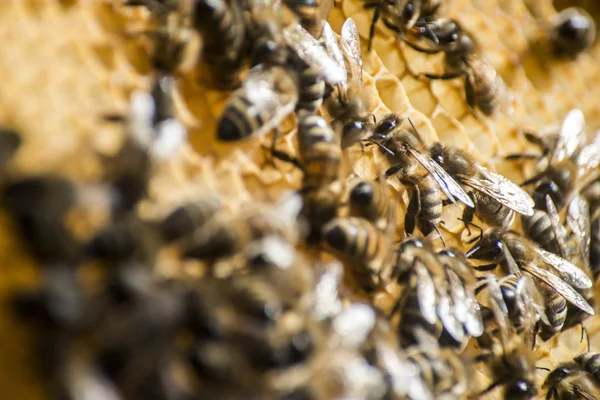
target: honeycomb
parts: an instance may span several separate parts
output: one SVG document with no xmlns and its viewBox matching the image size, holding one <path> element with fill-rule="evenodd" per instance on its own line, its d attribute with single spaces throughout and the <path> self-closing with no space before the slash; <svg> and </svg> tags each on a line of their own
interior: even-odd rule
<svg viewBox="0 0 600 400">
<path fill-rule="evenodd" d="M 0 35 L 4 43 L 0 52 L 0 124 L 15 127 L 23 133 L 23 146 L 16 157 L 14 168 L 25 173 L 59 172 L 83 184 L 97 181 L 101 175 L 103 157 L 115 153 L 124 139 L 121 130 L 100 120 L 104 113 L 127 112 L 132 91 L 149 89 L 150 66 L 145 55 L 148 43 L 131 32 L 142 31 L 149 18 L 144 9 L 120 7 L 118 0 L 5 0 L 0 13 Z M 517 182 L 532 172 L 502 160 L 500 155 L 525 150 L 528 144 L 519 133 L 524 127 L 535 129 L 559 123 L 570 109 L 577 106 L 584 112 L 589 133 L 600 128 L 600 87 L 592 83 L 600 81 L 600 43 L 571 63 L 552 58 L 543 47 L 544 25 L 561 9 L 576 2 L 540 0 L 445 0 L 443 12 L 460 21 L 483 45 L 484 55 L 501 75 L 512 92 L 511 109 L 491 119 L 474 114 L 466 104 L 461 80 L 425 82 L 416 77 L 421 72 L 441 72 L 443 67 L 440 57 L 423 55 L 406 46 L 378 24 L 372 53 L 365 51 L 371 14 L 363 10 L 359 0 L 342 0 L 333 10 L 329 21 L 337 33 L 346 17 L 353 17 L 363 38 L 365 85 L 379 98 L 374 112 L 378 118 L 391 110 L 410 117 L 427 142 L 440 141 L 470 150 L 483 163 Z M 218 92 L 202 86 L 186 74 L 178 79 L 178 115 L 188 128 L 190 146 L 153 172 L 150 200 L 139 209 L 146 216 L 164 215 L 175 204 L 199 191 L 221 193 L 233 209 L 250 200 L 274 201 L 285 191 L 299 188 L 300 172 L 281 162 L 271 163 L 261 146 L 266 138 L 257 138 L 231 146 L 214 141 L 215 124 L 228 93 Z M 32 399 L 46 398 L 33 370 L 35 355 L 30 351 L 31 331 L 16 322 L 6 306 L 9 297 L 16 289 L 34 286 L 38 279 L 34 260 L 24 252 L 12 231 L 7 215 L 2 214 L 0 228 L 1 264 L 0 361 L 0 391 L 7 398 Z M 536 348 L 537 365 L 551 368 L 583 351 L 577 326 Z M 380 173 L 377 153 L 367 148 L 364 157 L 356 147 L 348 150 L 348 182 L 357 176 L 374 178 Z M 74 222 L 76 232 L 86 238 L 106 222 L 105 215 L 83 215 Z M 600 351 L 600 315 L 585 321 L 593 351 Z M 288 120 L 277 144 L 279 149 L 294 153 L 293 119 Z M 157 268 L 159 273 L 171 276 L 188 273 L 167 260 Z M 448 221 L 443 233 L 459 244 L 461 227 Z M 577 2 L 599 18 L 600 5 L 594 0 Z M 480 373 L 481 388 L 485 387 L 485 377 Z M 404 201 L 401 186 L 396 187 Z M 541 381 L 547 372 L 539 371 Z"/>
</svg>

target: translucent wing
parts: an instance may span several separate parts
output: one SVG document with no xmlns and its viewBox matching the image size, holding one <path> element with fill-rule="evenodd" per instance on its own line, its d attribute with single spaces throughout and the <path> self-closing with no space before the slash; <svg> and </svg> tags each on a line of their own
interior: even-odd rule
<svg viewBox="0 0 600 400">
<path fill-rule="evenodd" d="M 558 244 L 559 250 L 562 257 L 567 257 L 567 246 L 566 242 L 567 238 L 567 233 L 565 228 L 561 221 L 554 203 L 552 199 L 548 194 L 545 199 L 546 203 L 547 213 L 550 219 L 552 229 L 555 237 Z"/>
<path fill-rule="evenodd" d="M 581 110 L 577 109 L 572 109 L 566 116 L 562 124 L 559 134 L 558 140 L 552 154 L 551 161 L 552 165 L 572 156 L 580 145 L 585 140 L 584 135 L 585 118 Z"/>
<path fill-rule="evenodd" d="M 479 302 L 478 302 L 472 289 L 467 289 L 467 305 L 468 309 L 467 316 L 465 323 L 465 327 L 469 333 L 474 337 L 478 337 L 483 334 L 484 328 Z"/>
<path fill-rule="evenodd" d="M 246 112 L 260 115 L 264 124 L 254 132 L 254 135 L 261 135 L 272 130 L 280 124 L 286 117 L 292 113 L 298 100 L 298 92 L 296 83 L 290 74 L 284 69 L 277 67 L 267 68 L 259 65 L 251 70 L 246 80 L 244 81 L 242 89 L 251 104 Z"/>
<path fill-rule="evenodd" d="M 457 319 L 463 324 L 466 320 L 466 316 L 468 312 L 468 308 L 466 302 L 466 292 L 464 286 L 462 282 L 455 272 L 450 269 L 446 269 L 447 274 L 450 293 L 454 307 L 454 313 Z"/>
<path fill-rule="evenodd" d="M 530 276 L 524 275 L 519 278 L 516 289 L 516 300 L 518 309 L 522 310 L 522 314 L 526 321 L 530 320 L 534 325 L 538 318 L 541 319 L 544 324 L 551 325 L 545 312 L 545 302 L 543 296 L 539 291 L 533 280 Z"/>
<path fill-rule="evenodd" d="M 589 203 L 581 195 L 577 194 L 568 205 L 566 221 L 572 232 L 577 238 L 579 251 L 583 260 L 587 263 L 589 260 L 589 254 L 591 239 L 591 229 L 590 210 Z"/>
<path fill-rule="evenodd" d="M 344 77 L 342 84 L 345 84 L 347 81 L 347 73 L 345 65 L 344 56 L 338 42 L 337 38 L 328 22 L 324 22 L 322 34 L 322 40 L 324 45 L 327 52 L 336 63 L 343 71 Z"/>
<path fill-rule="evenodd" d="M 376 316 L 372 307 L 366 304 L 357 303 L 353 303 L 350 307 L 337 316 L 334 320 L 332 326 L 336 334 L 340 336 L 343 345 L 353 348 L 360 346 L 366 339 L 372 330 L 375 324 Z"/>
<path fill-rule="evenodd" d="M 504 257 L 508 266 L 508 270 L 509 274 L 511 274 L 515 275 L 520 273 L 520 270 L 518 265 L 514 259 L 511 252 L 510 251 L 504 243 L 501 243 L 501 249 Z"/>
<path fill-rule="evenodd" d="M 569 302 L 576 306 L 585 312 L 591 315 L 595 314 L 594 310 L 580 294 L 568 284 L 550 272 L 531 264 L 524 267 L 527 272 L 548 284 Z"/>
<path fill-rule="evenodd" d="M 529 216 L 533 214 L 534 210 L 534 201 L 524 190 L 503 176 L 488 169 L 478 164 L 477 166 L 480 172 L 480 176 L 476 178 L 464 176 L 463 182 L 467 185 L 491 197 L 501 204 L 521 214 Z"/>
<path fill-rule="evenodd" d="M 436 307 L 436 289 L 433 280 L 430 275 L 428 270 L 422 262 L 418 258 L 415 262 L 415 271 L 417 278 L 417 287 L 416 287 L 419 306 L 421 313 L 426 321 L 431 324 L 435 324 L 437 320 Z"/>
<path fill-rule="evenodd" d="M 446 330 L 457 342 L 462 343 L 465 337 L 462 323 L 456 318 L 450 297 L 447 292 L 439 298 L 437 306 L 437 311 L 439 318 L 444 326 Z M 437 291 L 440 292 L 441 290 Z"/>
<path fill-rule="evenodd" d="M 474 203 L 455 180 L 438 164 L 429 157 L 413 149 L 409 148 L 410 153 L 432 176 L 444 193 L 447 198 L 454 203 L 457 199 L 473 209 Z"/>
<path fill-rule="evenodd" d="M 155 128 L 156 134 L 155 139 L 152 143 L 151 148 L 151 153 L 157 158 L 161 160 L 169 159 L 177 153 L 182 148 L 186 141 L 187 136 L 187 132 L 183 125 L 176 119 L 170 118 L 160 122 Z"/>
<path fill-rule="evenodd" d="M 593 141 L 589 144 L 583 147 L 578 157 L 577 163 L 579 168 L 579 175 L 583 175 L 588 171 L 590 171 L 596 168 L 600 165 L 600 131 L 598 131 Z"/>
<path fill-rule="evenodd" d="M 541 257 L 545 263 L 546 263 L 557 271 L 566 283 L 576 288 L 584 289 L 592 287 L 592 282 L 585 272 L 575 265 L 564 259 L 552 253 L 536 247 L 536 251 Z"/>
<path fill-rule="evenodd" d="M 499 328 L 502 342 L 504 344 L 508 343 L 509 327 L 507 318 L 508 312 L 507 306 L 503 298 L 499 282 L 493 274 L 487 274 L 487 288 L 488 292 L 489 306 L 494 316 L 494 318 Z"/>
<path fill-rule="evenodd" d="M 321 274 L 315 286 L 315 296 L 313 313 L 316 320 L 321 320 L 332 317 L 340 313 L 342 309 L 342 304 L 339 298 L 339 287 L 343 273 L 343 267 L 339 262 L 329 264 L 327 270 Z"/>
<path fill-rule="evenodd" d="M 299 57 L 317 71 L 319 71 L 328 82 L 332 84 L 339 84 L 344 82 L 347 78 L 346 72 L 337 61 L 330 56 L 322 45 L 307 31 L 298 23 L 295 23 L 283 30 L 283 35 L 288 45 L 295 50 Z"/>
<path fill-rule="evenodd" d="M 344 23 L 341 30 L 341 47 L 350 67 L 350 74 L 352 78 L 362 82 L 362 55 L 360 45 L 360 38 L 356 24 L 352 18 L 348 18 Z"/>
</svg>

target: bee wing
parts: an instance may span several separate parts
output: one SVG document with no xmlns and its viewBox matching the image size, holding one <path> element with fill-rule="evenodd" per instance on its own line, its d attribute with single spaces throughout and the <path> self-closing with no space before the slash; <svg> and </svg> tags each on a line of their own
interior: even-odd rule
<svg viewBox="0 0 600 400">
<path fill-rule="evenodd" d="M 243 84 L 244 91 L 248 99 L 252 105 L 249 107 L 255 107 L 258 113 L 263 114 L 263 119 L 264 123 L 254 134 L 257 136 L 268 132 L 278 126 L 286 117 L 292 113 L 298 100 L 298 92 L 294 80 L 288 72 L 281 68 L 277 67 L 267 68 L 262 65 L 258 65 L 252 69 Z M 283 90 L 287 88 L 290 90 Z"/>
<path fill-rule="evenodd" d="M 582 176 L 588 171 L 591 171 L 596 168 L 600 165 L 600 131 L 598 131 L 593 141 L 589 144 L 583 147 L 578 157 L 577 162 L 579 169 L 579 175 Z"/>
<path fill-rule="evenodd" d="M 550 219 L 552 229 L 557 242 L 562 257 L 567 257 L 567 246 L 566 242 L 567 238 L 567 234 L 566 230 L 564 226 L 561 222 L 555 205 L 552 199 L 548 194 L 545 198 L 546 204 L 547 212 Z"/>
<path fill-rule="evenodd" d="M 341 30 L 341 47 L 350 67 L 350 74 L 352 79 L 357 79 L 361 84 L 363 79 L 362 74 L 362 56 L 360 44 L 360 38 L 356 24 L 352 18 L 348 18 L 344 23 Z"/>
<path fill-rule="evenodd" d="M 551 156 L 551 164 L 554 164 L 572 156 L 580 145 L 586 139 L 583 137 L 584 133 L 585 118 L 582 111 L 578 109 L 572 109 L 566 116 L 562 124 L 559 134 L 558 140 Z"/>
<path fill-rule="evenodd" d="M 552 287 L 569 302 L 576 306 L 590 315 L 594 315 L 595 313 L 593 309 L 581 295 L 567 283 L 562 280 L 550 272 L 535 265 L 529 264 L 523 268 L 532 275 L 536 277 Z"/>
<path fill-rule="evenodd" d="M 470 295 L 468 290 L 455 272 L 451 269 L 447 269 L 448 278 L 452 299 L 454 306 L 454 313 L 456 317 L 465 327 L 468 332 L 473 336 L 478 337 L 483 333 L 483 326 L 481 318 L 479 305 L 475 299 L 474 294 Z"/>
<path fill-rule="evenodd" d="M 437 310 L 438 315 L 445 329 L 457 342 L 462 343 L 465 337 L 463 325 L 455 316 L 455 310 L 452 303 L 449 295 L 446 292 L 438 299 Z"/>
<path fill-rule="evenodd" d="M 584 262 L 589 262 L 589 252 L 591 240 L 591 229 L 590 210 L 589 203 L 581 195 L 576 194 L 568 206 L 566 221 L 572 232 L 577 237 L 578 243 L 579 251 Z"/>
<path fill-rule="evenodd" d="M 315 286 L 315 297 L 314 301 L 313 314 L 317 320 L 323 320 L 334 316 L 340 313 L 342 309 L 342 304 L 339 298 L 339 287 L 343 274 L 343 267 L 339 262 L 330 263 L 326 271 L 321 274 Z"/>
<path fill-rule="evenodd" d="M 483 318 L 482 320 L 480 305 L 476 298 L 475 294 L 471 289 L 467 289 L 467 305 L 468 309 L 467 316 L 465 323 L 465 327 L 470 334 L 474 337 L 478 337 L 482 335 L 484 331 Z"/>
<path fill-rule="evenodd" d="M 546 314 L 544 304 L 545 303 L 542 295 L 539 291 L 533 280 L 530 276 L 524 275 L 519 278 L 516 289 L 516 300 L 518 305 L 518 309 L 522 310 L 523 315 L 527 321 L 532 321 L 533 325 L 537 320 L 538 315 L 544 324 L 551 325 Z"/>
<path fill-rule="evenodd" d="M 438 164 L 429 157 L 413 149 L 409 148 L 410 153 L 432 176 L 444 193 L 447 198 L 453 202 L 457 200 L 472 208 L 474 207 L 474 203 L 457 182 Z"/>
<path fill-rule="evenodd" d="M 437 338 L 435 337 L 421 326 L 417 324 L 413 329 L 413 333 L 421 349 L 425 352 L 432 357 L 439 357 L 439 344 Z"/>
<path fill-rule="evenodd" d="M 507 306 L 502 295 L 500 285 L 496 277 L 492 274 L 487 274 L 487 288 L 488 292 L 489 306 L 493 314 L 500 331 L 500 336 L 503 344 L 508 343 L 509 327 L 507 318 L 508 312 Z"/>
<path fill-rule="evenodd" d="M 330 56 L 343 71 L 344 78 L 341 84 L 345 84 L 347 81 L 347 73 L 344 59 L 344 55 L 337 40 L 336 36 L 328 22 L 325 21 L 324 24 L 322 34 L 322 40 L 324 45 L 327 52 Z"/>
<path fill-rule="evenodd" d="M 435 324 L 437 320 L 436 307 L 436 289 L 433 280 L 424 264 L 419 259 L 415 259 L 415 271 L 417 278 L 417 287 L 416 287 L 419 306 L 421 313 L 426 321 L 431 324 Z"/>
<path fill-rule="evenodd" d="M 573 287 L 583 289 L 592 287 L 592 282 L 585 272 L 575 265 L 559 256 L 540 248 L 535 247 L 535 250 L 541 257 L 545 263 L 546 263 L 558 272 L 562 278 L 562 280 Z"/>
<path fill-rule="evenodd" d="M 464 177 L 463 181 L 467 185 L 493 198 L 499 203 L 521 214 L 528 216 L 532 215 L 534 211 L 534 202 L 527 192 L 503 176 L 488 169 L 478 164 L 477 166 L 480 172 L 480 177 L 475 178 L 471 177 Z"/>
<path fill-rule="evenodd" d="M 344 82 L 347 78 L 346 71 L 341 67 L 339 63 L 330 56 L 322 45 L 307 31 L 298 23 L 295 23 L 283 30 L 283 35 L 288 45 L 295 50 L 299 57 L 317 71 L 319 71 L 328 82 L 332 84 L 339 84 Z"/>
<path fill-rule="evenodd" d="M 353 303 L 348 309 L 344 311 L 335 318 L 332 325 L 333 329 L 342 340 L 343 345 L 352 348 L 359 347 L 366 339 L 373 329 L 375 324 L 376 316 L 372 307 L 366 304 L 358 303 Z"/>
<path fill-rule="evenodd" d="M 388 372 L 391 378 L 391 385 L 393 389 L 393 393 L 401 398 L 408 394 L 411 399 L 421 399 L 425 400 L 434 399 L 428 387 L 423 382 L 419 375 L 418 369 L 412 364 L 405 359 L 400 357 L 400 353 L 396 349 L 384 342 L 382 342 L 377 345 L 378 354 L 381 360 L 384 370 Z M 437 347 L 437 341 L 434 346 Z"/>
</svg>

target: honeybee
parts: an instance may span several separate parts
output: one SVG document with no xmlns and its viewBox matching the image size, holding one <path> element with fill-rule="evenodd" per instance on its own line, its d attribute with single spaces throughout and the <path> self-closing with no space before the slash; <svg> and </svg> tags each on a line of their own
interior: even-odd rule
<svg viewBox="0 0 600 400">
<path fill-rule="evenodd" d="M 250 205 L 238 213 L 221 213 L 212 218 L 183 243 L 183 256 L 203 260 L 213 260 L 234 255 L 254 240 L 267 236 L 280 236 L 295 244 L 303 234 L 301 228 L 296 221 L 302 206 L 302 198 L 297 194 L 291 194 L 282 199 L 279 203 L 272 207 L 262 204 Z"/>
<path fill-rule="evenodd" d="M 494 319 L 498 325 L 499 335 L 499 341 L 495 339 L 487 350 L 477 357 L 477 361 L 484 361 L 488 363 L 493 381 L 485 390 L 472 397 L 479 398 L 492 391 L 499 386 L 503 386 L 503 399 L 532 399 L 537 396 L 538 390 L 536 385 L 535 360 L 531 350 L 511 328 L 508 318 L 507 308 L 498 286 L 495 295 L 490 296 L 490 306 Z M 488 276 L 488 282 L 494 282 L 494 277 Z"/>
<path fill-rule="evenodd" d="M 410 36 L 405 42 L 414 49 L 430 54 L 443 52 L 445 56 L 445 63 L 448 72 L 441 75 L 423 73 L 422 76 L 429 79 L 438 79 L 447 80 L 465 77 L 465 92 L 467 102 L 471 108 L 477 109 L 487 116 L 491 116 L 508 103 L 509 97 L 508 89 L 500 76 L 492 66 L 479 55 L 479 49 L 471 35 L 464 31 L 458 22 L 452 19 L 444 18 L 438 18 L 431 22 L 423 21 L 424 30 Z M 422 47 L 412 42 L 412 38 L 421 39 L 426 38 L 429 47 Z"/>
<path fill-rule="evenodd" d="M 346 79 L 345 71 L 330 57 L 318 41 L 307 32 L 296 21 L 282 26 L 274 15 L 274 5 L 272 1 L 255 0 L 252 8 L 253 24 L 256 37 L 253 51 L 254 65 L 241 88 L 232 94 L 220 118 L 217 129 L 217 139 L 224 141 L 237 141 L 253 135 L 259 136 L 278 127 L 281 122 L 295 110 L 301 100 L 310 110 L 318 106 L 319 93 L 315 96 L 319 83 L 315 73 L 322 75 L 329 83 L 338 83 Z M 301 59 L 301 63 L 306 63 L 310 67 L 294 67 L 290 60 L 291 54 L 290 49 L 295 51 Z M 281 12 L 285 14 L 285 7 Z"/>
<path fill-rule="evenodd" d="M 205 196 L 198 200 L 181 205 L 167 215 L 159 224 L 159 228 L 163 241 L 170 242 L 187 237 L 192 234 L 197 229 L 201 227 L 217 213 L 223 207 L 222 200 L 216 196 Z"/>
<path fill-rule="evenodd" d="M 414 334 L 414 326 L 420 326 L 435 337 L 440 338 L 445 331 L 450 335 L 450 340 L 442 340 L 443 344 L 462 344 L 469 334 L 475 336 L 481 335 L 483 327 L 478 305 L 473 290 L 474 276 L 465 269 L 466 265 L 457 265 L 467 261 L 457 259 L 458 251 L 454 250 L 447 250 L 440 254 L 436 254 L 430 241 L 411 238 L 402 243 L 397 251 L 396 268 L 395 272 L 406 271 L 399 276 L 400 280 L 407 282 L 404 291 L 396 306 L 400 311 L 400 331 L 403 341 L 410 344 L 417 343 Z M 471 274 L 470 285 L 458 276 Z M 456 265 L 458 271 L 453 270 Z M 407 276 L 408 271 L 412 272 Z"/>
<path fill-rule="evenodd" d="M 425 20 L 433 18 L 441 5 L 441 0 L 396 0 L 392 1 L 366 0 L 363 6 L 366 9 L 374 8 L 374 14 L 372 19 L 370 28 L 368 50 L 370 51 L 372 47 L 372 42 L 374 35 L 376 22 L 381 18 L 386 26 L 390 29 L 402 35 L 413 27 L 418 20 Z"/>
<path fill-rule="evenodd" d="M 549 373 L 544 382 L 542 388 L 547 390 L 546 400 L 564 400 L 577 399 L 590 400 L 600 398 L 600 353 L 586 352 L 574 358 L 573 361 L 561 364 L 555 369 Z"/>
<path fill-rule="evenodd" d="M 379 182 L 360 181 L 351 189 L 348 201 L 351 215 L 364 218 L 372 222 L 380 229 L 385 230 L 391 224 L 395 224 L 395 205 L 392 201 L 392 197 L 386 184 Z"/>
<path fill-rule="evenodd" d="M 341 132 L 341 145 L 343 149 L 348 147 L 368 136 L 373 124 L 370 122 L 373 99 L 363 84 L 362 55 L 360 45 L 360 39 L 356 23 L 349 17 L 342 26 L 341 37 L 339 42 L 328 23 L 324 24 L 322 39 L 329 55 L 335 60 L 337 65 L 343 69 L 346 79 L 334 85 L 333 92 L 324 103 L 326 110 L 334 120 L 333 127 L 336 132 Z"/>
<path fill-rule="evenodd" d="M 390 254 L 391 239 L 380 231 L 370 222 L 361 218 L 352 217 L 336 218 L 324 225 L 322 229 L 323 244 L 327 250 L 338 256 L 349 264 L 358 284 L 367 291 L 371 291 L 379 287 L 389 279 L 389 273 L 388 262 Z"/>
<path fill-rule="evenodd" d="M 316 38 L 320 37 L 323 27 L 323 22 L 327 20 L 334 1 L 332 0 L 287 0 L 283 3 L 286 5 L 296 13 L 303 28 Z"/>
<path fill-rule="evenodd" d="M 574 7 L 570 7 L 559 12 L 554 21 L 550 34 L 550 42 L 554 52 L 558 55 L 573 58 L 593 45 L 596 39 L 596 28 L 594 20 L 591 15 L 582 8 Z"/>
<path fill-rule="evenodd" d="M 527 216 L 533 214 L 534 202 L 526 192 L 503 176 L 492 171 L 478 164 L 468 152 L 449 146 L 437 143 L 429 148 L 429 156 L 446 171 L 455 180 L 469 189 L 469 196 L 473 201 L 476 207 L 464 210 L 463 219 L 469 224 L 475 213 L 485 222 L 491 225 L 507 228 L 511 226 L 514 219 L 514 211 Z"/>
<path fill-rule="evenodd" d="M 403 119 L 396 114 L 390 114 L 378 123 L 369 141 L 377 144 L 388 156 L 393 164 L 385 173 L 386 177 L 397 175 L 402 183 L 412 188 L 412 193 L 405 218 L 405 230 L 407 234 L 412 234 L 416 222 L 419 229 L 423 235 L 427 236 L 435 230 L 439 233 L 437 226 L 441 220 L 443 202 L 442 192 L 451 203 L 459 200 L 470 207 L 474 206 L 473 202 L 460 186 L 446 171 L 430 158 L 417 130 L 412 125 L 412 132 L 400 126 Z M 419 166 L 424 167 L 427 172 L 422 175 L 419 170 Z"/>
<path fill-rule="evenodd" d="M 526 217 L 522 217 L 522 224 L 525 235 L 538 244 L 544 249 L 552 253 L 560 255 L 563 258 L 568 258 L 572 255 L 567 253 L 569 250 L 567 246 L 567 232 L 560 219 L 558 212 L 550 195 L 546 195 L 546 202 L 547 212 L 539 210 L 535 210 L 534 214 Z"/>
<path fill-rule="evenodd" d="M 234 2 L 223 0 L 210 1 L 206 0 L 194 1 L 192 16 L 192 23 L 195 30 L 200 33 L 203 43 L 202 54 L 203 64 L 209 71 L 213 81 L 219 86 L 228 89 L 237 87 L 240 83 L 239 74 L 247 54 L 246 44 L 247 38 L 246 26 L 241 8 Z"/>
<path fill-rule="evenodd" d="M 576 266 L 556 255 L 540 248 L 527 239 L 514 232 L 491 229 L 482 234 L 478 243 L 467 253 L 468 257 L 480 260 L 490 261 L 493 263 L 475 268 L 479 270 L 493 270 L 498 264 L 509 274 L 520 275 L 523 271 L 536 278 L 538 288 L 545 298 L 546 314 L 550 322 L 549 326 L 543 325 L 545 330 L 542 334 L 542 338 L 551 337 L 559 331 L 564 324 L 567 311 L 566 301 L 570 303 L 589 314 L 594 316 L 594 310 L 587 302 L 574 288 L 583 289 L 591 287 L 591 281 L 585 273 Z M 554 270 L 559 274 L 560 278 L 551 272 L 550 268 Z M 547 269 L 540 268 L 543 264 Z"/>
</svg>

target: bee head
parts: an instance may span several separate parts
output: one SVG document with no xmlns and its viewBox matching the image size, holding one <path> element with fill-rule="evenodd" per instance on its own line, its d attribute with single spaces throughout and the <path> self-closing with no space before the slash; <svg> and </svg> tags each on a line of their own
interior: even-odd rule
<svg viewBox="0 0 600 400">
<path fill-rule="evenodd" d="M 518 380 L 514 382 L 507 385 L 505 389 L 504 398 L 507 399 L 530 399 L 534 398 L 537 394 L 537 389 L 534 383 L 526 380 Z"/>
<path fill-rule="evenodd" d="M 567 366 L 562 366 L 557 368 L 550 372 L 546 378 L 542 387 L 545 389 L 547 389 L 555 385 L 560 382 L 564 379 L 570 374 L 572 370 Z"/>
<path fill-rule="evenodd" d="M 350 196 L 350 202 L 354 204 L 364 206 L 368 206 L 371 202 L 373 198 L 373 194 L 374 190 L 373 185 L 367 182 L 359 182 L 352 190 Z"/>
<path fill-rule="evenodd" d="M 502 232 L 497 229 L 491 229 L 482 235 L 480 239 L 466 254 L 466 257 L 481 260 L 494 260 L 500 258 L 502 255 L 504 246 Z"/>
</svg>

